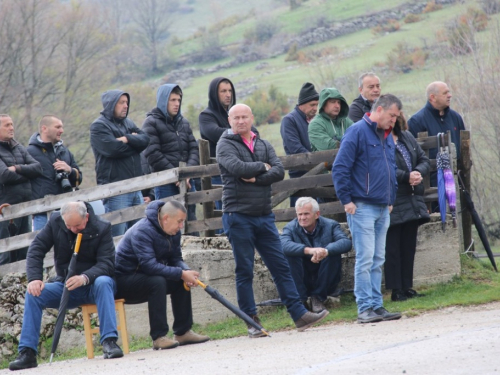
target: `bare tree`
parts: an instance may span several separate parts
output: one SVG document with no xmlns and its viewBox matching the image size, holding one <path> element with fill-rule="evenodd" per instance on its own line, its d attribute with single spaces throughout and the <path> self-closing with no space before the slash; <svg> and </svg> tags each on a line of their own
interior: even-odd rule
<svg viewBox="0 0 500 375">
<path fill-rule="evenodd" d="M 167 39 L 173 18 L 172 16 L 173 12 L 178 6 L 178 1 L 154 0 L 134 0 L 130 3 L 132 10 L 131 16 L 137 26 L 136 30 L 140 40 L 143 45 L 149 53 L 151 73 L 155 74 L 161 72 L 158 65 L 159 55 L 159 47 L 161 42 Z"/>
</svg>

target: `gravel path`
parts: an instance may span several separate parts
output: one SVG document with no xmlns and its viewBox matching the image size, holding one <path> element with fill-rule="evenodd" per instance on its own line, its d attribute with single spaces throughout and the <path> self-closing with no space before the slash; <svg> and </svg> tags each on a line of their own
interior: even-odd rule
<svg viewBox="0 0 500 375">
<path fill-rule="evenodd" d="M 16 372 L 20 374 L 54 375 L 59 374 L 112 374 L 129 375 L 174 373 L 179 375 L 190 374 L 254 374 L 258 375 L 269 374 L 442 374 L 500 374 L 500 302 L 484 305 L 464 308 L 460 307 L 448 308 L 397 321 L 363 325 L 354 323 L 322 325 L 302 333 L 294 331 L 274 333 L 271 338 L 251 339 L 244 337 L 216 341 L 161 351 L 146 350 L 132 353 L 121 359 L 105 360 L 101 357 L 92 360 L 82 359 L 44 364 L 35 369 Z M 0 374 L 11 372 L 3 369 Z"/>
</svg>

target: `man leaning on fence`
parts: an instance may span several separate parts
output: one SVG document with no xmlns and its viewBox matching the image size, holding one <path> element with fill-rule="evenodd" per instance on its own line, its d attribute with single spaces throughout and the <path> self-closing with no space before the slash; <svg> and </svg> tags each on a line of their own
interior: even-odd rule
<svg viewBox="0 0 500 375">
<path fill-rule="evenodd" d="M 390 132 L 402 108 L 401 101 L 393 95 L 387 94 L 379 97 L 374 104 L 370 114 L 365 114 L 363 118 L 348 129 L 343 139 L 332 169 L 333 180 L 338 198 L 344 206 L 353 241 L 356 256 L 355 269 L 355 286 L 354 291 L 358 308 L 358 322 L 365 323 L 399 319 L 401 314 L 388 312 L 383 306 L 383 297 L 381 292 L 382 272 L 385 256 L 386 235 L 390 220 L 389 216 L 394 203 L 397 189 L 395 155 L 395 145 Z"/>
<path fill-rule="evenodd" d="M 298 331 L 302 331 L 323 319 L 329 312 L 325 310 L 319 313 L 308 312 L 302 303 L 290 273 L 290 269 L 282 251 L 271 203 L 271 184 L 280 181 L 284 178 L 284 168 L 270 143 L 260 138 L 251 131 L 254 118 L 249 106 L 242 104 L 237 104 L 230 109 L 229 114 L 230 129 L 223 134 L 217 145 L 216 153 L 223 184 L 223 226 L 232 247 L 236 265 L 236 286 L 239 308 L 260 324 L 252 287 L 255 249 L 258 251 L 271 274 L 278 290 L 280 297 L 294 321 Z M 250 338 L 261 337 L 265 334 L 248 325 L 248 333 Z"/>
<path fill-rule="evenodd" d="M 118 287 L 117 298 L 125 298 L 128 303 L 134 304 L 148 302 L 150 332 L 153 342 L 153 349 L 169 349 L 181 345 L 200 343 L 208 341 L 209 337 L 197 334 L 191 330 L 193 322 L 191 299 L 191 293 L 183 287 L 184 281 L 190 287 L 197 287 L 198 272 L 190 269 L 183 259 L 181 249 L 181 233 L 186 217 L 186 209 L 181 203 L 173 200 L 167 202 L 155 201 L 149 204 L 146 210 L 146 217 L 142 219 L 128 231 L 118 245 L 116 253 L 116 278 Z M 174 338 L 170 339 L 167 335 L 169 328 L 167 321 L 167 294 L 171 295 L 172 310 L 174 318 L 173 328 Z"/>
<path fill-rule="evenodd" d="M 47 195 L 56 195 L 72 191 L 73 187 L 77 187 L 82 181 L 82 174 L 72 154 L 63 144 L 61 137 L 64 131 L 63 124 L 60 119 L 52 115 L 44 115 L 39 123 L 39 131 L 33 134 L 30 139 L 28 148 L 28 152 L 41 164 L 43 171 L 42 175 L 32 180 L 32 187 L 33 199 L 43 198 Z M 42 229 L 48 220 L 46 213 L 33 215 L 33 226 L 35 231 Z"/>
<path fill-rule="evenodd" d="M 352 249 L 352 242 L 341 229 L 338 222 L 321 216 L 318 203 L 315 199 L 308 197 L 302 197 L 297 200 L 295 207 L 297 217 L 284 227 L 281 239 L 283 251 L 288 261 L 294 281 L 302 301 L 306 301 L 310 296 L 310 310 L 317 313 L 325 309 L 324 303 L 329 295 L 333 295 L 336 291 L 340 282 L 342 267 L 341 254 L 346 253 Z"/>
<path fill-rule="evenodd" d="M 22 145 L 19 144 L 14 138 L 14 126 L 11 116 L 4 114 L 0 114 L 0 205 L 12 205 L 28 201 L 32 199 L 31 185 L 30 181 L 34 178 L 41 175 L 42 169 L 40 163 L 33 158 Z M 20 217 L 15 219 L 11 224 L 9 220 L 0 222 L 0 239 L 31 232 L 31 216 Z M 21 260 L 26 258 L 27 248 L 0 253 L 0 265 Z"/>
<path fill-rule="evenodd" d="M 25 301 L 22 330 L 18 349 L 19 353 L 17 359 L 9 364 L 9 370 L 16 370 L 37 367 L 36 355 L 38 351 L 38 346 L 43 308 L 59 308 L 62 293 L 65 286 L 70 290 L 68 309 L 74 308 L 84 304 L 96 304 L 100 323 L 100 341 L 103 347 L 104 359 L 123 357 L 123 352 L 116 343 L 118 337 L 115 310 L 114 295 L 116 288 L 114 278 L 114 248 L 110 223 L 96 216 L 89 204 L 81 202 L 70 202 L 64 204 L 59 211 L 52 214 L 48 222 L 35 238 L 29 248 L 27 259 L 27 272 L 28 284 Z M 53 246 L 54 250 L 54 261 L 56 277 L 44 283 L 43 278 L 43 259 Z M 65 281 L 78 233 L 82 233 L 82 240 L 76 264 L 76 274 Z"/>
<path fill-rule="evenodd" d="M 94 155 L 97 184 L 101 185 L 125 180 L 143 175 L 141 164 L 140 154 L 147 146 L 150 138 L 128 118 L 130 102 L 130 95 L 120 90 L 105 91 L 101 96 L 103 107 L 101 114 L 92 124 L 90 128 L 90 141 Z M 114 211 L 142 204 L 143 200 L 141 190 L 104 199 L 103 202 L 106 212 Z M 112 227 L 113 236 L 121 235 L 136 222 L 132 221 L 127 223 L 120 223 Z"/>
</svg>

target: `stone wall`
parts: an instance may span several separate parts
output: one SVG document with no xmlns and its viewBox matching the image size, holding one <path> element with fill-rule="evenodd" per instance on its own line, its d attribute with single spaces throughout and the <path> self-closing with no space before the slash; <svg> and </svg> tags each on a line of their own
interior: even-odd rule
<svg viewBox="0 0 500 375">
<path fill-rule="evenodd" d="M 449 281 L 454 276 L 460 273 L 460 263 L 459 254 L 460 244 L 458 230 L 448 225 L 446 232 L 442 232 L 441 224 L 434 215 L 434 221 L 420 227 L 415 262 L 415 286 Z M 191 268 L 200 271 L 200 280 L 215 288 L 231 302 L 237 306 L 235 287 L 234 266 L 233 254 L 226 238 L 208 238 L 184 237 L 183 242 L 184 258 Z M 5 275 L 0 282 L 0 360 L 12 354 L 13 342 L 19 342 L 24 306 L 24 297 L 27 281 L 23 273 L 18 272 Z M 192 289 L 192 299 L 194 322 L 202 324 L 220 321 L 232 316 L 231 312 L 207 294 L 201 287 Z M 80 308 L 69 311 L 59 346 L 61 351 L 72 347 L 85 345 Z M 148 337 L 149 333 L 148 313 L 146 304 L 126 305 L 127 325 L 130 337 Z M 272 278 L 257 254 L 254 272 L 254 293 L 257 302 L 278 297 Z M 341 286 L 347 291 L 352 291 L 354 283 L 353 275 L 355 256 L 354 250 L 343 255 L 343 273 Z M 49 310 L 44 313 L 41 332 L 43 336 L 51 337 L 57 310 Z M 172 325 L 171 309 L 168 305 L 168 322 Z M 51 268 L 51 260 L 49 256 L 45 265 Z M 342 228 L 348 232 L 348 227 L 344 223 Z M 0 274 L 5 266 L 1 266 Z M 11 271 L 14 265 L 9 265 Z"/>
</svg>

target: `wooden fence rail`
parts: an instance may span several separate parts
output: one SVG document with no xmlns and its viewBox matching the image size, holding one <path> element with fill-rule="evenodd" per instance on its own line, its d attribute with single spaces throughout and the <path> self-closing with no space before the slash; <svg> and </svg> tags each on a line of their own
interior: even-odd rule
<svg viewBox="0 0 500 375">
<path fill-rule="evenodd" d="M 211 187 L 210 177 L 219 174 L 218 165 L 211 160 L 208 153 L 208 141 L 200 140 L 201 161 L 207 164 L 191 167 L 182 167 L 105 185 L 93 187 L 55 196 L 48 196 L 44 198 L 15 205 L 5 208 L 0 216 L 0 222 L 32 214 L 54 211 L 60 208 L 66 202 L 80 200 L 88 202 L 183 180 L 187 178 L 202 178 L 202 191 L 184 193 L 162 199 L 165 201 L 173 199 L 188 204 L 204 204 L 203 219 L 186 222 L 186 232 L 204 231 L 208 234 L 214 234 L 210 231 L 222 228 L 221 213 L 213 209 L 214 201 L 220 200 L 222 196 L 222 187 Z M 303 170 L 308 172 L 302 177 L 295 179 L 286 179 L 272 185 L 272 206 L 276 206 L 287 199 L 290 195 L 324 197 L 334 198 L 336 201 L 320 204 L 322 215 L 344 215 L 344 210 L 341 204 L 337 201 L 329 170 L 337 154 L 337 150 L 327 151 L 279 157 L 286 169 Z M 126 222 L 144 217 L 145 204 L 103 214 L 102 217 L 114 224 Z M 29 233 L 0 240 L 0 253 L 25 247 L 29 245 L 35 236 L 36 232 Z M 291 208 L 275 209 L 276 221 L 289 221 L 295 217 L 295 210 Z M 427 153 L 429 148 L 435 148 L 437 144 L 437 137 L 419 136 L 418 142 Z M 426 182 L 425 201 L 432 201 L 437 199 L 437 188 L 429 188 L 429 181 Z M 431 160 L 431 170 L 435 170 L 435 160 Z M 449 133 L 446 141 L 450 144 Z"/>
</svg>

